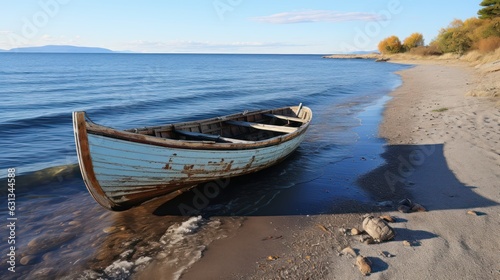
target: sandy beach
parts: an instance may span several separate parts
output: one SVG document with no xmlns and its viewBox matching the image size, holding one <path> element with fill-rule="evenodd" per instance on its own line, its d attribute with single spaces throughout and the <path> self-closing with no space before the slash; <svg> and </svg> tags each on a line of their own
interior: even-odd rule
<svg viewBox="0 0 500 280">
<path fill-rule="evenodd" d="M 392 98 L 386 106 L 379 134 L 388 141 L 383 156 L 385 163 L 358 179 L 358 184 L 364 188 L 376 189 L 386 201 L 375 205 L 337 205 L 335 214 L 296 216 L 248 217 L 235 235 L 213 242 L 205 251 L 202 258 L 183 274 L 182 279 L 364 279 L 355 264 L 355 258 L 338 252 L 350 245 L 355 252 L 368 258 L 372 265 L 371 279 L 500 279 L 500 240 L 497 235 L 500 230 L 500 140 L 498 96 L 499 62 L 473 67 L 464 62 L 447 61 L 398 61 L 417 65 L 400 73 L 404 84 L 391 94 Z M 395 218 L 395 223 L 389 224 L 395 229 L 396 237 L 391 241 L 370 245 L 360 242 L 360 236 L 344 235 L 344 229 L 361 228 L 362 215 L 368 213 L 375 215 L 388 214 Z M 397 211 L 398 201 L 406 197 L 426 208 L 427 212 L 403 213 Z"/>
</svg>

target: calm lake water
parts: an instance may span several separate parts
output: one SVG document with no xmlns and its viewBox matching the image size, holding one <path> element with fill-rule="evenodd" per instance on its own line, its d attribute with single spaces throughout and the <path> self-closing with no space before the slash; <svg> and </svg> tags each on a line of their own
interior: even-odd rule
<svg viewBox="0 0 500 280">
<path fill-rule="evenodd" d="M 201 256 L 201 251 L 213 241 L 236 230 L 248 215 L 311 215 L 331 212 L 331 205 L 341 201 L 354 200 L 364 202 L 373 201 L 373 194 L 356 186 L 355 178 L 382 164 L 383 140 L 376 136 L 382 108 L 389 92 L 400 85 L 400 79 L 394 72 L 408 67 L 403 65 L 376 63 L 370 60 L 339 60 L 323 59 L 317 55 L 122 54 L 42 54 L 0 53 L 0 149 L 0 179 L 2 183 L 0 206 L 0 217 L 9 217 L 7 206 L 7 170 L 14 167 L 16 178 L 16 226 L 15 233 L 16 273 L 9 272 L 6 255 L 10 252 L 8 241 L 9 229 L 2 227 L 0 275 L 2 279 L 33 278 L 87 278 L 126 279 L 152 267 L 160 267 L 174 279 Z M 84 110 L 95 123 L 122 129 L 205 118 L 251 110 L 296 105 L 300 103 L 312 108 L 314 117 L 307 139 L 289 159 L 279 165 L 253 175 L 233 179 L 218 188 L 217 194 L 209 200 L 200 199 L 197 193 L 203 193 L 203 186 L 170 202 L 158 200 L 128 211 L 117 213 L 106 211 L 94 202 L 86 190 L 78 170 L 71 120 L 71 111 Z M 184 217 L 182 209 L 192 209 L 195 217 Z"/>
</svg>

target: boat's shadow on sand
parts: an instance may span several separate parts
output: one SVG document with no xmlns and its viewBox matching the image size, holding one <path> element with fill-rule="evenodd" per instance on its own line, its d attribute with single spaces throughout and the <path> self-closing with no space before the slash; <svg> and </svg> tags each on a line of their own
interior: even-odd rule
<svg viewBox="0 0 500 280">
<path fill-rule="evenodd" d="M 463 209 L 493 206 L 496 202 L 483 197 L 474 191 L 475 186 L 468 186 L 459 181 L 449 168 L 443 152 L 443 143 L 434 145 L 388 145 L 381 156 L 385 161 L 382 165 L 356 178 L 353 191 L 362 192 L 367 199 L 359 200 L 334 196 L 336 191 L 333 182 L 331 189 L 325 189 L 325 185 L 317 186 L 317 180 L 302 182 L 288 188 L 276 190 L 268 187 L 270 179 L 276 178 L 288 165 L 304 160 L 305 152 L 298 152 L 279 165 L 257 173 L 232 179 L 228 181 L 213 182 L 202 185 L 172 200 L 164 202 L 159 199 L 154 206 L 146 204 L 140 207 L 148 207 L 155 216 L 183 216 L 200 215 L 208 217 L 213 216 L 275 216 L 356 213 L 365 213 L 373 211 L 385 211 L 396 210 L 398 200 L 409 198 L 424 205 L 428 211 L 440 210 Z M 336 165 L 326 166 L 323 174 L 336 174 Z M 282 175 L 277 183 L 282 183 L 288 179 Z M 313 200 L 307 193 L 318 192 Z"/>
<path fill-rule="evenodd" d="M 465 209 L 495 206 L 499 203 L 482 196 L 476 190 L 477 186 L 470 186 L 461 182 L 450 169 L 444 155 L 444 144 L 427 145 L 388 145 L 382 156 L 385 160 L 385 164 L 360 177 L 358 181 L 359 186 L 368 192 L 374 200 L 391 200 L 396 201 L 403 198 L 415 199 L 417 203 L 423 204 L 428 211 L 444 210 Z"/>
</svg>

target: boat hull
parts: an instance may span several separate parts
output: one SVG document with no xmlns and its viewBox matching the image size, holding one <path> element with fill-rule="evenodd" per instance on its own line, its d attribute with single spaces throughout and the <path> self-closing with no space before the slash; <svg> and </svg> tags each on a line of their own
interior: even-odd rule
<svg viewBox="0 0 500 280">
<path fill-rule="evenodd" d="M 106 208 L 117 211 L 128 209 L 153 198 L 164 195 L 169 195 L 173 197 L 201 183 L 223 178 L 227 178 L 252 173 L 273 165 L 283 160 L 295 150 L 304 139 L 306 129 L 302 129 L 292 137 L 285 137 L 274 139 L 270 145 L 255 145 L 249 148 L 242 144 L 237 149 L 232 145 L 228 145 L 229 149 L 212 149 L 184 148 L 180 146 L 158 145 L 123 139 L 114 135 L 105 135 L 86 130 L 89 126 L 84 119 L 84 114 L 79 115 L 76 111 L 73 116 L 76 143 L 80 167 L 87 188 L 96 201 Z"/>
</svg>

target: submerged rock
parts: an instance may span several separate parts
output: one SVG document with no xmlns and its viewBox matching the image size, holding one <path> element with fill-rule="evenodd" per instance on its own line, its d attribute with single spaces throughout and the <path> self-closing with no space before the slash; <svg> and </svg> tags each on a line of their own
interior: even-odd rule
<svg viewBox="0 0 500 280">
<path fill-rule="evenodd" d="M 34 255 L 26 255 L 20 259 L 20 263 L 23 265 L 28 265 L 35 264 L 37 261 L 37 257 Z"/>
<path fill-rule="evenodd" d="M 382 202 L 378 202 L 377 201 L 376 206 L 381 207 L 391 207 L 393 206 L 393 202 L 391 201 L 380 201 Z"/>
<path fill-rule="evenodd" d="M 400 203 L 397 204 L 406 206 L 410 208 L 413 206 L 413 205 L 412 201 L 410 199 L 406 198 L 407 199 L 404 199 L 398 202 Z"/>
<path fill-rule="evenodd" d="M 112 233 L 118 230 L 117 227 L 113 226 L 109 226 L 111 227 L 107 227 L 103 229 L 103 232 L 106 233 Z"/>
<path fill-rule="evenodd" d="M 28 243 L 28 250 L 29 254 L 35 255 L 39 253 L 50 251 L 56 249 L 60 247 L 67 242 L 73 239 L 77 235 L 73 234 L 67 233 L 66 234 L 56 235 L 52 235 L 40 236 L 33 239 Z"/>
<path fill-rule="evenodd" d="M 399 205 L 398 207 L 398 211 L 402 213 L 409 213 L 411 212 L 411 208 L 405 205 Z"/>
<path fill-rule="evenodd" d="M 50 279 L 54 277 L 53 275 L 54 275 L 55 270 L 52 268 L 44 268 L 37 270 L 29 275 L 35 279 Z"/>
</svg>

